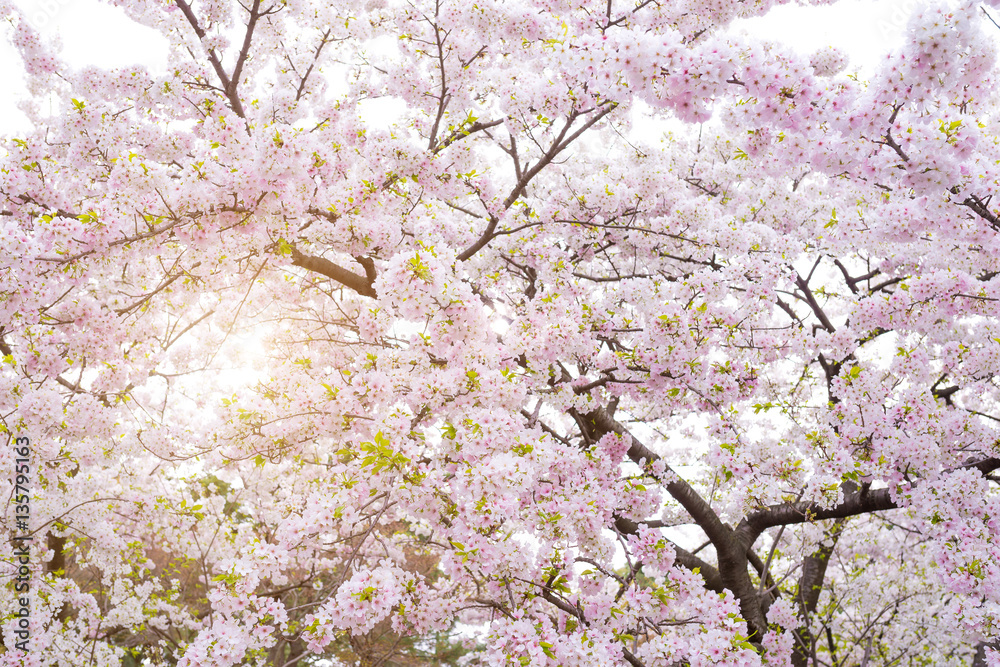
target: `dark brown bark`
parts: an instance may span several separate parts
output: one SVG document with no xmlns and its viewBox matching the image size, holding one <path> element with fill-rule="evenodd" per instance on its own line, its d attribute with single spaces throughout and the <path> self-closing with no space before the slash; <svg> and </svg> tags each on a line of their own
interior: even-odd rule
<svg viewBox="0 0 1000 667">
<path fill-rule="evenodd" d="M 46 548 L 53 551 L 53 557 L 45 566 L 45 572 L 58 577 L 64 577 L 66 574 L 66 559 L 65 555 L 66 543 L 66 538 L 49 532 L 47 536 L 46 544 Z M 63 604 L 58 613 L 57 617 L 60 623 L 63 623 L 69 619 L 70 615 L 70 609 L 68 604 Z"/>
<path fill-rule="evenodd" d="M 814 639 L 808 625 L 809 618 L 815 612 L 823 585 L 828 564 L 847 519 L 842 518 L 836 520 L 833 525 L 826 533 L 826 540 L 818 549 L 803 560 L 798 592 L 796 598 L 799 605 L 802 624 L 795 632 L 795 644 L 792 657 L 794 667 L 807 667 L 809 657 L 814 653 Z"/>
<path fill-rule="evenodd" d="M 291 253 L 293 265 L 301 267 L 329 278 L 354 291 L 363 296 L 374 298 L 378 295 L 372 286 L 375 278 L 374 262 L 369 258 L 356 258 L 362 265 L 366 272 L 364 276 L 356 274 L 324 258 L 306 255 L 302 253 L 293 247 Z"/>
<path fill-rule="evenodd" d="M 675 551 L 675 562 L 686 569 L 698 572 L 703 578 L 706 589 L 722 594 L 725 588 L 722 578 L 717 568 L 690 552 L 675 544 L 671 543 Z M 637 533 L 639 524 L 629 519 L 617 517 L 615 523 L 616 528 L 621 534 L 632 535 Z"/>
<path fill-rule="evenodd" d="M 774 505 L 753 513 L 744 519 L 736 529 L 737 533 L 745 534 L 752 544 L 765 529 L 777 526 L 842 518 L 899 508 L 887 488 L 872 490 L 865 485 L 859 488 L 850 482 L 843 486 L 844 494 L 844 501 L 832 507 L 827 507 L 817 501 L 807 501 Z M 952 470 L 977 469 L 981 474 L 986 475 L 1000 468 L 1000 458 L 991 457 L 960 466 Z"/>
<path fill-rule="evenodd" d="M 758 645 L 766 631 L 767 625 L 757 588 L 751 580 L 748 569 L 749 564 L 747 552 L 752 545 L 747 534 L 738 533 L 723 523 L 717 514 L 695 489 L 666 464 L 662 481 L 668 493 L 685 508 L 716 548 L 718 559 L 718 571 L 723 587 L 731 591 L 739 600 L 742 617 L 747 621 L 749 641 Z M 590 436 L 595 439 L 611 432 L 630 437 L 631 444 L 627 454 L 632 461 L 647 468 L 650 463 L 661 460 L 660 456 L 646 446 L 602 407 L 578 419 L 591 431 Z"/>
<path fill-rule="evenodd" d="M 726 588 L 738 597 L 742 616 L 747 622 L 751 642 L 758 644 L 768 627 L 761 594 L 751 580 L 748 570 L 750 552 L 756 540 L 764 530 L 772 527 L 832 519 L 836 520 L 828 535 L 828 542 L 804 559 L 797 598 L 804 621 L 815 612 L 829 560 L 847 517 L 898 508 L 888 489 L 871 490 L 867 485 L 861 487 L 849 482 L 844 485 L 844 501 L 832 507 L 827 507 L 818 502 L 797 502 L 771 506 L 750 514 L 735 530 L 723 523 L 715 512 L 693 487 L 665 465 L 661 481 L 670 495 L 685 508 L 716 548 L 718 563 L 716 568 L 678 547 L 677 563 L 683 567 L 701 571 L 707 588 L 720 592 Z M 585 415 L 573 414 L 588 441 L 595 441 L 609 432 L 630 437 L 631 443 L 627 455 L 632 461 L 649 471 L 649 464 L 662 459 L 631 433 L 603 407 Z M 812 651 L 813 639 L 804 624 L 798 631 L 794 665 L 805 666 Z M 976 469 L 984 475 L 1000 468 L 1000 458 L 989 458 L 963 465 L 959 469 Z M 622 533 L 633 533 L 638 527 L 635 522 L 619 517 L 615 525 Z"/>
<path fill-rule="evenodd" d="M 986 667 L 986 650 L 991 649 L 1000 651 L 1000 641 L 986 642 L 988 641 L 981 641 L 976 646 L 976 651 L 972 665 L 972 667 Z"/>
</svg>

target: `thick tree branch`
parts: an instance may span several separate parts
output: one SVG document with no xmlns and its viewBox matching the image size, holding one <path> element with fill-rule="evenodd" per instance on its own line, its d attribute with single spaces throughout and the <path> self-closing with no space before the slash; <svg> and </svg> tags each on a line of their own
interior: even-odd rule
<svg viewBox="0 0 1000 667">
<path fill-rule="evenodd" d="M 961 202 L 961 205 L 970 209 L 978 216 L 989 223 L 995 230 L 1000 231 L 1000 218 L 989 209 L 988 202 L 985 202 L 975 195 L 971 195 Z"/>
<path fill-rule="evenodd" d="M 831 528 L 826 531 L 826 539 L 816 551 L 803 559 L 801 575 L 799 581 L 797 600 L 800 610 L 801 626 L 795 630 L 795 647 L 792 658 L 794 667 L 807 667 L 808 657 L 812 654 L 814 639 L 809 627 L 809 617 L 815 612 L 822 589 L 829 560 L 843 531 L 846 519 L 842 518 L 836 520 Z"/>
<path fill-rule="evenodd" d="M 717 549 L 727 547 L 731 538 L 732 531 L 724 525 L 709 504 L 699 495 L 695 489 L 672 470 L 669 466 L 665 466 L 665 479 L 671 480 L 665 484 L 668 493 L 683 506 L 705 532 Z M 662 458 L 652 451 L 620 423 L 611 417 L 603 407 L 586 415 L 584 419 L 597 428 L 601 435 L 612 432 L 622 436 L 629 436 L 631 443 L 627 455 L 633 462 L 649 464 Z"/>
<path fill-rule="evenodd" d="M 991 649 L 995 651 L 1000 651 L 1000 641 L 994 640 L 985 640 L 977 643 L 973 661 L 972 667 L 987 667 L 988 664 L 986 656 L 987 649 Z"/>
<path fill-rule="evenodd" d="M 765 529 L 777 526 L 843 518 L 898 508 L 899 506 L 892 498 L 888 488 L 872 490 L 865 485 L 859 489 L 852 483 L 847 483 L 843 486 L 845 493 L 844 501 L 832 507 L 827 507 L 816 501 L 807 501 L 774 505 L 751 514 L 740 523 L 735 532 L 743 535 L 753 543 Z M 977 469 L 981 474 L 986 475 L 1000 468 L 1000 458 L 991 457 L 950 470 Z"/>
<path fill-rule="evenodd" d="M 863 488 L 859 490 L 852 485 L 845 485 L 845 498 L 843 502 L 833 507 L 826 507 L 816 501 L 806 501 L 772 506 L 751 514 L 741 522 L 736 531 L 746 534 L 752 543 L 766 529 L 777 526 L 836 519 L 892 509 L 899 506 L 892 500 L 888 488 L 873 490 Z M 852 491 L 846 491 L 846 487 L 853 487 Z"/>
<path fill-rule="evenodd" d="M 812 291 L 808 285 L 808 280 L 796 275 L 796 284 L 803 293 L 803 297 L 818 319 L 827 332 L 834 333 L 836 329 L 816 299 Z"/>
<path fill-rule="evenodd" d="M 369 258 L 355 258 L 365 269 L 367 275 L 363 276 L 354 273 L 325 258 L 305 255 L 293 246 L 291 252 L 292 264 L 326 277 L 366 297 L 375 298 L 377 294 L 373 287 L 375 273 L 373 261 Z"/>
<path fill-rule="evenodd" d="M 664 465 L 663 481 L 669 494 L 683 506 L 715 546 L 718 557 L 718 568 L 724 587 L 734 593 L 739 600 L 741 612 L 747 623 L 751 642 L 759 643 L 766 631 L 767 625 L 760 602 L 760 596 L 750 579 L 748 571 L 748 551 L 753 542 L 746 539 L 746 535 L 736 533 L 722 522 L 718 515 L 693 487 L 668 466 Z M 583 417 L 584 424 L 594 429 L 590 437 L 612 432 L 631 438 L 631 444 L 627 454 L 632 461 L 647 468 L 649 464 L 662 458 L 647 447 L 603 408 L 599 408 Z"/>
<path fill-rule="evenodd" d="M 229 92 L 232 88 L 232 82 L 225 70 L 219 57 L 214 48 L 207 50 L 210 62 L 218 77 L 228 98 L 229 98 Z M 204 41 L 206 33 L 199 23 L 189 3 L 184 0 L 175 0 L 176 5 L 178 6 L 200 40 Z M 231 97 L 230 102 L 235 113 L 242 118 L 246 115 L 237 97 L 236 104 L 232 103 Z"/>
<path fill-rule="evenodd" d="M 895 121 L 903 105 L 900 104 L 893 107 L 893 112 L 888 120 L 889 129 L 887 127 L 884 137 L 884 141 L 876 141 L 876 143 L 889 146 L 905 163 L 909 163 L 910 159 L 891 135 L 891 126 Z"/>
<path fill-rule="evenodd" d="M 222 84 L 222 88 L 228 100 L 233 111 L 241 118 L 245 118 L 245 112 L 239 97 L 238 88 L 243 69 L 248 58 L 253 35 L 258 20 L 264 14 L 260 12 L 260 0 L 254 0 L 252 5 L 249 9 L 249 18 L 247 22 L 244 40 L 231 77 L 226 73 L 219 56 L 214 48 L 206 49 L 212 66 Z M 200 40 L 204 41 L 207 35 L 204 29 L 200 24 L 189 3 L 185 0 L 174 0 Z"/>
<path fill-rule="evenodd" d="M 675 552 L 675 562 L 686 569 L 692 571 L 697 570 L 704 580 L 706 589 L 722 594 L 725 588 L 722 578 L 717 568 L 689 551 L 671 542 Z M 620 516 L 615 518 L 615 528 L 621 533 L 627 535 L 637 534 L 639 523 Z"/>
</svg>

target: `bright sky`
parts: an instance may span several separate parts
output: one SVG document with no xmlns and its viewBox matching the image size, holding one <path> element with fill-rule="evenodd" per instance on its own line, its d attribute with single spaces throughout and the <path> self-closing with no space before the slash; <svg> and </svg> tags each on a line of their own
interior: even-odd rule
<svg viewBox="0 0 1000 667">
<path fill-rule="evenodd" d="M 806 7 L 784 5 L 773 10 L 764 17 L 744 22 L 748 30 L 766 38 L 782 42 L 807 55 L 827 46 L 839 47 L 852 58 L 847 71 L 870 69 L 889 50 L 900 44 L 910 15 L 914 9 L 925 3 L 920 0 L 844 0 L 832 6 Z"/>
<path fill-rule="evenodd" d="M 745 22 L 746 29 L 767 38 L 786 43 L 806 55 L 828 45 L 836 46 L 849 54 L 852 60 L 849 70 L 865 73 L 888 48 L 898 43 L 905 29 L 907 16 L 921 0 L 845 0 L 833 6 L 813 7 L 783 6 L 772 11 L 766 17 Z M 105 6 L 94 0 L 15 0 L 32 24 L 48 37 L 58 36 L 62 41 L 64 59 L 74 65 L 123 66 L 140 62 L 155 71 L 166 66 L 165 44 L 155 32 L 131 22 L 121 9 Z M 1 67 L 0 72 L 0 90 L 6 91 L 0 98 L 0 135 L 26 128 L 27 121 L 16 108 L 17 100 L 26 94 L 17 67 Z M 0 43 L 0 63 L 16 63 L 18 57 L 6 43 Z"/>
</svg>

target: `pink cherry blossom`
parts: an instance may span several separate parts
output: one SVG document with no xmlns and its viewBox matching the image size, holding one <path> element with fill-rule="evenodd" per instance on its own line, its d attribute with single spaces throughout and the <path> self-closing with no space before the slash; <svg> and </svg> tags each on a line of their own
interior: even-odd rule
<svg viewBox="0 0 1000 667">
<path fill-rule="evenodd" d="M 166 40 L 166 69 L 75 67 L 11 2 L 0 0 L 6 38 L 19 55 L 31 130 L 3 137 L 0 164 L 0 430 L 11 443 L 0 455 L 10 485 L 5 525 L 13 534 L 30 506 L 27 565 L 9 550 L 0 561 L 3 665 L 260 665 L 351 664 L 630 665 L 997 664 L 1000 618 L 1000 500 L 995 472 L 1000 468 L 1000 230 L 996 28 L 977 2 L 932 2 L 898 10 L 905 37 L 863 81 L 837 46 L 817 45 L 812 55 L 744 33 L 740 22 L 784 3 L 675 0 L 668 2 L 365 2 L 187 0 L 108 2 Z M 30 653 L 18 648 L 18 578 L 31 583 Z M 29 464 L 18 462 L 17 437 L 30 440 Z"/>
</svg>

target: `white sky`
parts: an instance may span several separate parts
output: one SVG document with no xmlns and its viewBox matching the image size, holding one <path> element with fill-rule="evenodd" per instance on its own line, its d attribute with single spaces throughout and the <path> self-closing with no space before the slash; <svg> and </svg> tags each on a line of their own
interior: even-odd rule
<svg viewBox="0 0 1000 667">
<path fill-rule="evenodd" d="M 765 38 L 782 42 L 807 55 L 827 46 L 839 47 L 852 58 L 847 71 L 867 71 L 889 50 L 900 44 L 910 15 L 916 7 L 926 3 L 916 0 L 844 0 L 832 6 L 806 7 L 784 5 L 773 10 L 764 17 L 743 22 L 748 29 Z"/>
<path fill-rule="evenodd" d="M 864 74 L 885 51 L 898 43 L 905 29 L 907 17 L 920 0 L 845 0 L 833 6 L 812 7 L 784 6 L 771 11 L 766 17 L 744 22 L 746 29 L 766 38 L 784 42 L 805 55 L 831 44 L 848 53 L 852 60 L 848 70 Z M 120 9 L 106 6 L 94 0 L 15 0 L 30 22 L 46 36 L 61 38 L 64 59 L 75 66 L 92 65 L 107 67 L 142 63 L 154 71 L 165 68 L 166 56 L 165 42 L 154 32 L 131 22 Z M 17 109 L 16 102 L 26 94 L 17 66 L 0 67 L 0 113 L 0 135 L 26 129 L 27 122 Z M 17 54 L 4 42 L 0 41 L 0 64 L 18 63 Z"/>
</svg>

